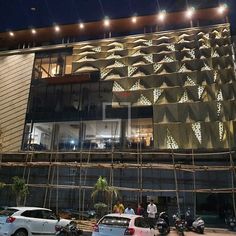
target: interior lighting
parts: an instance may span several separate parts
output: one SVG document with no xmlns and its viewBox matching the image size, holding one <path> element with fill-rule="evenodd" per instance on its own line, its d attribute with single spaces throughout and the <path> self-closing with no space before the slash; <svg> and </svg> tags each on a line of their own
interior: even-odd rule
<svg viewBox="0 0 236 236">
<path fill-rule="evenodd" d="M 57 24 L 54 28 L 56 32 L 59 32 L 60 30 L 60 28 Z"/>
<path fill-rule="evenodd" d="M 164 21 L 164 20 L 166 16 L 166 12 L 167 11 L 163 10 L 158 14 L 158 18 L 160 21 Z"/>
<path fill-rule="evenodd" d="M 133 16 L 131 20 L 132 20 L 132 23 L 136 23 L 137 21 L 137 17 L 135 16 Z"/>
<path fill-rule="evenodd" d="M 9 32 L 9 35 L 12 37 L 14 37 L 14 33 L 12 32 L 13 31 Z"/>
<path fill-rule="evenodd" d="M 107 27 L 110 25 L 110 22 L 108 18 L 105 18 L 104 21 L 104 26 Z"/>
<path fill-rule="evenodd" d="M 186 16 L 189 18 L 191 18 L 193 15 L 195 10 L 192 6 L 191 8 L 188 8 L 186 12 Z"/>
<path fill-rule="evenodd" d="M 79 24 L 80 29 L 83 29 L 84 28 L 84 24 L 82 23 Z"/>
<path fill-rule="evenodd" d="M 227 5 L 225 4 L 221 4 L 218 8 L 218 12 L 219 14 L 223 14 L 227 8 Z"/>
<path fill-rule="evenodd" d="M 36 30 L 34 29 L 31 30 L 32 34 L 36 34 Z"/>
</svg>

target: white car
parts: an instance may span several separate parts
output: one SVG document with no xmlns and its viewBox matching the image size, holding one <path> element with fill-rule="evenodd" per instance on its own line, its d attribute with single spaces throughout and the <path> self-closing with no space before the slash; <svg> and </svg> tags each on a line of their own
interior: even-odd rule
<svg viewBox="0 0 236 236">
<path fill-rule="evenodd" d="M 124 214 L 120 214 L 114 213 L 116 214 L 109 214 L 102 217 L 94 227 L 93 231 L 92 236 L 121 236 L 125 235 L 142 236 L 152 236 L 157 235 L 159 234 L 157 230 L 151 229 L 147 220 L 141 216 L 137 215 Z"/>
<path fill-rule="evenodd" d="M 40 236 L 55 235 L 56 231 L 56 227 L 65 226 L 71 223 L 71 220 L 61 219 L 57 218 L 56 216 L 50 209 L 34 207 L 8 207 L 0 212 L 0 236 Z"/>
</svg>

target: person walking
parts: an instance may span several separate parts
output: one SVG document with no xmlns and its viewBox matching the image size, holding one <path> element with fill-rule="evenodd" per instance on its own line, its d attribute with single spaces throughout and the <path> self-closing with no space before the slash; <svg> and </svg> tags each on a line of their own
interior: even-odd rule
<svg viewBox="0 0 236 236">
<path fill-rule="evenodd" d="M 157 208 L 152 199 L 151 198 L 150 203 L 147 207 L 148 218 L 150 226 L 150 228 L 154 228 L 155 224 L 155 220 L 157 212 Z"/>
</svg>

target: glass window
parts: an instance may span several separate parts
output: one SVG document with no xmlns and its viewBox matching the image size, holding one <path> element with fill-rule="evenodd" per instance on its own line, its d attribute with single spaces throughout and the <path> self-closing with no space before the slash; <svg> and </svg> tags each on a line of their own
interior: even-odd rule
<svg viewBox="0 0 236 236">
<path fill-rule="evenodd" d="M 72 123 L 60 123 L 59 125 L 58 144 L 58 149 L 62 151 L 73 150 L 78 150 L 80 147 L 80 138 L 79 140 L 80 132 L 80 124 L 79 122 L 76 122 Z"/>
<path fill-rule="evenodd" d="M 116 121 L 86 121 L 88 122 L 83 122 L 84 126 L 85 133 L 84 134 L 84 146 L 88 148 L 96 148 L 100 149 L 111 148 L 113 144 L 114 146 L 118 146 L 120 141 L 120 122 Z"/>
<path fill-rule="evenodd" d="M 31 133 L 27 132 L 25 134 L 24 143 L 24 147 L 23 145 L 24 150 L 36 150 L 38 151 L 49 150 L 51 146 L 52 130 L 53 125 L 50 123 L 34 123 L 33 126 L 32 131 Z M 25 128 L 29 130 L 30 124 L 27 124 Z"/>
<path fill-rule="evenodd" d="M 19 210 L 13 209 L 7 209 L 5 210 L 0 211 L 0 216 L 10 216 Z"/>
<path fill-rule="evenodd" d="M 66 56 L 65 72 L 65 74 L 71 74 L 72 70 L 72 56 Z"/>
<path fill-rule="evenodd" d="M 34 77 L 35 79 L 39 79 L 42 78 L 42 74 L 41 65 L 42 59 L 36 59 L 35 62 L 34 73 Z"/>
<path fill-rule="evenodd" d="M 39 218 L 43 219 L 43 215 L 41 210 L 29 210 L 24 212 L 20 215 L 27 217 L 35 218 Z"/>
<path fill-rule="evenodd" d="M 108 225 L 115 226 L 124 227 L 128 227 L 129 225 L 130 219 L 121 217 L 104 217 L 100 222 L 99 224 Z"/>
<path fill-rule="evenodd" d="M 42 75 L 41 78 L 46 78 L 51 77 L 51 75 L 49 69 L 50 62 L 50 58 L 43 58 L 40 66 L 41 74 Z"/>
<path fill-rule="evenodd" d="M 53 77 L 62 76 L 66 74 L 71 74 L 72 68 L 72 56 L 66 56 L 60 53 L 56 54 L 48 55 L 46 57 L 38 58 L 35 61 L 34 73 L 34 77 L 35 79 L 44 78 L 48 78 Z"/>
<path fill-rule="evenodd" d="M 127 121 L 126 134 L 127 141 L 128 143 L 128 147 L 133 148 L 142 147 L 140 148 L 152 147 L 153 145 L 153 128 L 152 119 L 147 119 L 149 118 L 145 119 L 132 119 L 130 123 L 128 122 Z"/>
<path fill-rule="evenodd" d="M 57 220 L 57 217 L 56 216 L 52 211 L 42 210 L 43 218 L 46 219 Z"/>
</svg>

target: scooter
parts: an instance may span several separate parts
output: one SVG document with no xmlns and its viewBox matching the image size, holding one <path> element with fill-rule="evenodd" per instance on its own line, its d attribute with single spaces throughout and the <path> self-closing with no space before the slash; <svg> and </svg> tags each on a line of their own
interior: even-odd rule
<svg viewBox="0 0 236 236">
<path fill-rule="evenodd" d="M 161 212 L 159 215 L 156 225 L 157 228 L 160 234 L 161 235 L 165 235 L 169 233 L 170 231 L 170 227 L 168 214 L 165 212 Z"/>
<path fill-rule="evenodd" d="M 236 218 L 232 215 L 231 215 L 227 217 L 226 216 L 225 221 L 226 225 L 228 226 L 230 230 L 234 230 L 236 226 Z"/>
<path fill-rule="evenodd" d="M 66 226 L 62 226 L 58 225 L 55 227 L 56 231 L 56 236 L 82 236 L 83 232 L 82 230 L 78 229 L 75 223 L 70 223 L 72 224 L 67 224 Z"/>
<path fill-rule="evenodd" d="M 191 214 L 190 210 L 189 210 L 185 213 L 186 227 L 188 230 L 196 232 L 202 234 L 204 233 L 205 225 L 204 220 L 200 217 L 199 217 L 195 219 L 194 220 Z"/>
<path fill-rule="evenodd" d="M 184 218 L 183 217 L 179 217 L 177 213 L 176 215 L 173 215 L 174 224 L 177 231 L 178 235 L 183 236 L 184 236 L 185 227 L 186 223 Z"/>
</svg>

